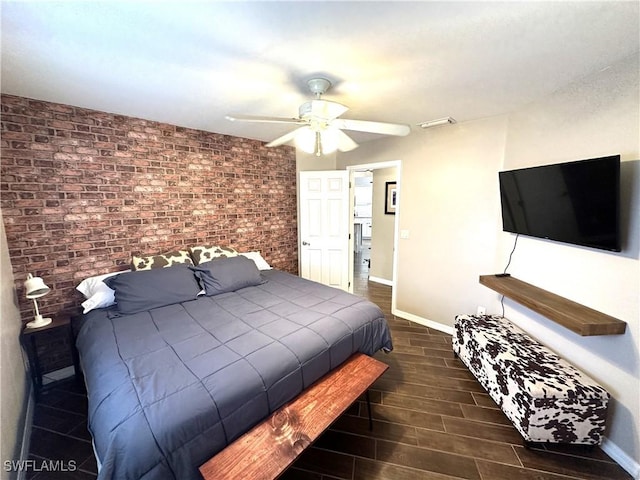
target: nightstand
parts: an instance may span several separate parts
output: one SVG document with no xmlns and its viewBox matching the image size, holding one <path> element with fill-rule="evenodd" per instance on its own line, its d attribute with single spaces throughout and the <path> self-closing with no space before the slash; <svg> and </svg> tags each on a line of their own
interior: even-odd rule
<svg viewBox="0 0 640 480">
<path fill-rule="evenodd" d="M 47 350 L 49 343 L 54 336 L 67 336 L 70 345 L 72 349 L 74 340 L 69 316 L 65 315 L 53 316 L 52 322 L 45 326 L 38 328 L 28 328 L 24 327 L 21 334 L 21 341 L 27 353 L 36 400 L 38 399 L 43 389 L 43 374 L 55 370 L 43 364 L 41 357 L 43 353 Z M 77 366 L 74 360 L 74 372 L 77 378 Z M 72 350 L 71 356 L 75 359 Z"/>
</svg>

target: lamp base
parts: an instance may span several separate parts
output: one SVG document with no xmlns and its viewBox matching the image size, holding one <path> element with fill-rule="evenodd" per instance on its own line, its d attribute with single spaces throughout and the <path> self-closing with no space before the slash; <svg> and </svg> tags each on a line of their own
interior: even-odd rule
<svg viewBox="0 0 640 480">
<path fill-rule="evenodd" d="M 26 324 L 27 328 L 33 328 L 31 329 L 40 328 L 50 324 L 52 322 L 52 318 L 44 318 L 41 316 L 37 316 L 34 320 Z"/>
</svg>

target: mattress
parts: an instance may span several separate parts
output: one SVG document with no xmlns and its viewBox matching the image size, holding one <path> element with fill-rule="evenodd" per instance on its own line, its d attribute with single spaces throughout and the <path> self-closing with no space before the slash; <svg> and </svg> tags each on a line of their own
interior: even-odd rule
<svg viewBox="0 0 640 480">
<path fill-rule="evenodd" d="M 360 297 L 276 270 L 262 272 L 264 283 L 235 291 L 127 315 L 113 315 L 111 309 L 94 310 L 85 315 L 76 341 L 88 391 L 89 425 L 100 465 L 99 479 L 201 479 L 197 467 L 356 352 L 372 355 L 380 349 L 391 351 L 392 342 L 384 315 L 376 305 Z"/>
</svg>

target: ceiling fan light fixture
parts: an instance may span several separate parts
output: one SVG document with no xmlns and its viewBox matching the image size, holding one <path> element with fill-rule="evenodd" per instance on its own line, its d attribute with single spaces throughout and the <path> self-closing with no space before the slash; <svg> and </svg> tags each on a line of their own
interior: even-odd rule
<svg viewBox="0 0 640 480">
<path fill-rule="evenodd" d="M 336 132 L 329 128 L 322 130 L 314 129 L 310 127 L 303 127 L 297 130 L 295 138 L 295 145 L 301 150 L 307 153 L 319 156 L 335 152 L 338 148 L 338 140 Z"/>
<path fill-rule="evenodd" d="M 295 136 L 295 141 L 296 147 L 305 152 L 311 154 L 315 153 L 316 145 L 316 139 L 315 132 L 309 126 L 299 128 Z"/>
<path fill-rule="evenodd" d="M 334 129 L 329 127 L 319 133 L 321 137 L 321 154 L 327 154 L 334 153 L 338 148 L 338 138 L 337 131 Z M 316 150 L 316 155 L 318 154 Z"/>
</svg>

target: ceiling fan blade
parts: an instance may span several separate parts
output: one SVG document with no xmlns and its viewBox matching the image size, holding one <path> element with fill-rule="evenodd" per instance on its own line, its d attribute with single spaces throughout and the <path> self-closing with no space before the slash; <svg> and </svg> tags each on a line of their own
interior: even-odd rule
<svg viewBox="0 0 640 480">
<path fill-rule="evenodd" d="M 332 127 L 349 130 L 397 136 L 407 136 L 410 132 L 410 126 L 403 124 L 399 124 L 379 122 L 358 120 L 342 119 L 336 119 L 331 122 Z"/>
<path fill-rule="evenodd" d="M 338 117 L 344 113 L 349 110 L 349 108 L 339 103 L 330 101 L 322 100 L 312 100 L 311 103 L 311 116 L 318 117 L 323 119 L 332 120 Z"/>
<path fill-rule="evenodd" d="M 266 147 L 276 147 L 287 143 L 295 139 L 296 136 L 300 128 L 298 128 L 274 140 L 267 144 L 266 143 Z M 305 127 L 300 127 L 303 128 Z"/>
<path fill-rule="evenodd" d="M 346 134 L 340 130 L 336 130 L 337 134 L 337 140 L 338 150 L 345 152 L 350 151 L 358 147 L 358 144 L 353 140 Z"/>
<path fill-rule="evenodd" d="M 260 116 L 237 114 L 228 114 L 225 118 L 231 121 L 245 121 L 250 122 L 273 123 L 302 124 L 306 123 L 305 121 L 297 118 L 287 118 L 264 116 Z"/>
</svg>

